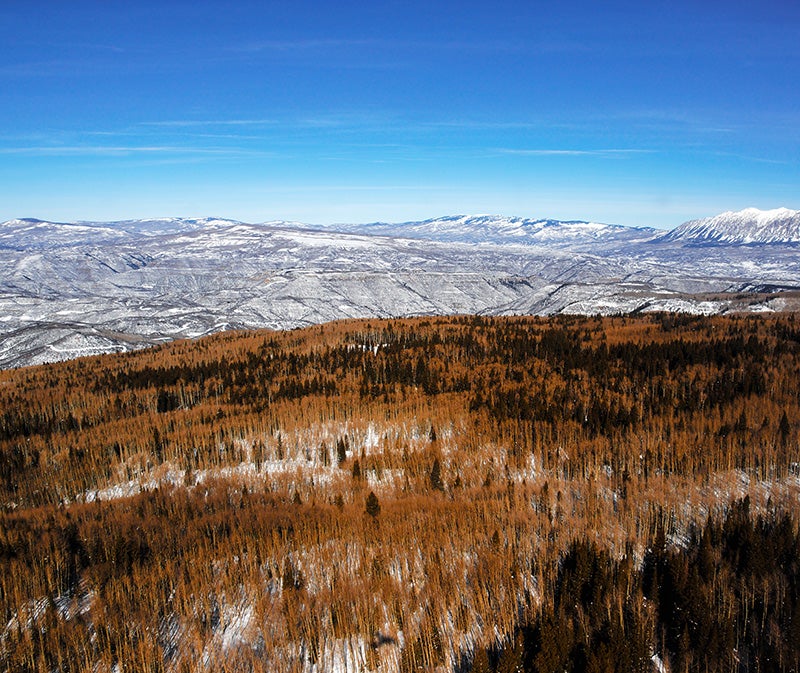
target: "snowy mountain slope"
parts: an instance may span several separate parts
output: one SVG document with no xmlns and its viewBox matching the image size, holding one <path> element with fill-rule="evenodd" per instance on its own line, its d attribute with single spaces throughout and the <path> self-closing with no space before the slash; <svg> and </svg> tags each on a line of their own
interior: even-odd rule
<svg viewBox="0 0 800 673">
<path fill-rule="evenodd" d="M 551 247 L 580 247 L 648 240 L 658 236 L 657 230 L 646 228 L 635 228 L 581 221 L 562 221 L 550 219 L 529 219 L 488 215 L 460 215 L 431 219 L 420 222 L 409 222 L 397 224 L 375 223 L 364 225 L 332 225 L 337 229 L 350 232 L 369 233 L 389 236 L 473 244 L 518 245 L 543 245 Z"/>
<path fill-rule="evenodd" d="M 148 237 L 173 234 L 207 228 L 232 226 L 238 222 L 231 220 L 223 220 L 216 218 L 175 218 L 119 221 L 115 222 L 96 222 L 84 221 L 72 223 L 62 223 L 45 221 L 32 218 L 23 218 L 0 223 L 0 248 L 10 248 L 20 250 L 25 250 L 33 248 L 46 249 L 79 245 L 105 245 L 124 242 L 135 242 L 144 237 Z"/>
<path fill-rule="evenodd" d="M 660 242 L 676 242 L 692 244 L 725 244 L 730 245 L 779 244 L 800 243 L 800 211 L 783 208 L 765 211 L 751 208 L 736 212 L 726 212 L 716 216 L 687 222 L 660 238 Z"/>
<path fill-rule="evenodd" d="M 106 244 L 122 241 L 126 236 L 126 232 L 108 225 L 92 224 L 64 223 L 56 223 L 27 218 L 11 220 L 0 224 L 0 248 L 9 248 L 22 251 L 34 248 L 45 249 L 60 246 L 68 246 L 87 243 Z"/>
<path fill-rule="evenodd" d="M 131 348 L 233 328 L 293 328 L 340 318 L 467 313 L 495 314 L 608 313 L 664 309 L 703 312 L 788 309 L 794 305 L 791 297 L 778 304 L 768 296 L 744 302 L 730 293 L 800 288 L 800 246 L 773 244 L 759 247 L 715 244 L 696 246 L 653 234 L 653 230 L 548 220 L 461 216 L 400 225 L 358 225 L 323 227 L 282 222 L 251 224 L 217 218 L 140 220 L 105 223 L 54 223 L 19 219 L 0 225 L 0 368 Z"/>
</svg>

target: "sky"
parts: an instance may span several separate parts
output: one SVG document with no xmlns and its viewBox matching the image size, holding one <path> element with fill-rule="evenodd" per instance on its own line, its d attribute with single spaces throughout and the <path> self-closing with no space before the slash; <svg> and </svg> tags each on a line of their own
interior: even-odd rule
<svg viewBox="0 0 800 673">
<path fill-rule="evenodd" d="M 744 208 L 800 207 L 800 4 L 793 0 L 749 2 L 702 0 L 516 2 L 428 1 L 236 2 L 30 0 L 0 2 L 0 221 L 25 216 L 60 221 L 125 219 L 170 216 L 218 216 L 248 221 L 293 220 L 311 223 L 408 221 L 453 214 L 483 214 L 589 220 L 635 226 L 674 227 L 686 220 Z"/>
</svg>

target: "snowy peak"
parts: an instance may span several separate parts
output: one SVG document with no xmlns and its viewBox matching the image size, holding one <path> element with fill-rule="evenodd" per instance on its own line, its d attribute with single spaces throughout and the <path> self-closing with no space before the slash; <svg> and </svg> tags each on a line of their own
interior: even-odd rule
<svg viewBox="0 0 800 673">
<path fill-rule="evenodd" d="M 698 245 L 755 245 L 800 243 L 800 211 L 781 208 L 765 211 L 754 208 L 748 208 L 737 212 L 728 211 L 712 217 L 689 221 L 681 225 L 658 240 Z"/>
<path fill-rule="evenodd" d="M 574 220 L 566 221 L 551 219 L 532 219 L 491 215 L 453 215 L 420 221 L 395 224 L 375 223 L 364 225 L 336 225 L 337 230 L 344 231 L 453 243 L 565 247 L 649 239 L 656 235 L 655 229 L 636 228 Z"/>
</svg>

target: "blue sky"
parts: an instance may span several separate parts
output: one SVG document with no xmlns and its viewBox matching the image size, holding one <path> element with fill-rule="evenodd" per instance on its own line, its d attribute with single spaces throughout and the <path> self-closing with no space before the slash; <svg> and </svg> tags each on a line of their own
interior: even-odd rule
<svg viewBox="0 0 800 673">
<path fill-rule="evenodd" d="M 459 213 L 492 213 L 671 227 L 687 219 L 750 206 L 800 208 L 800 3 L 786 1 L 494 2 L 232 2 L 40 2 L 0 3 L 0 220 L 28 216 L 59 220 L 215 215 L 251 221 L 282 219 L 316 222 L 402 221 Z"/>
</svg>

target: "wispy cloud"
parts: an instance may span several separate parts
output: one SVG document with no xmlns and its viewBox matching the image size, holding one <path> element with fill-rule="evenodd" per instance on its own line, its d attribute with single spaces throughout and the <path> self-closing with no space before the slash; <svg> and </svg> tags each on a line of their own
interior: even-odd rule
<svg viewBox="0 0 800 673">
<path fill-rule="evenodd" d="M 531 129 L 540 128 L 546 125 L 551 126 L 543 121 L 497 121 L 475 120 L 441 120 L 439 121 L 430 121 L 421 123 L 420 127 L 437 129 L 442 128 L 477 130 L 485 129 L 490 130 L 500 130 Z"/>
<path fill-rule="evenodd" d="M 154 130 L 157 127 L 152 127 L 146 134 L 142 129 L 115 131 L 86 131 L 80 134 L 89 137 L 112 138 L 141 138 L 146 135 L 152 136 L 165 135 L 171 135 L 182 139 L 195 138 L 243 141 L 260 141 L 264 139 L 264 135 L 259 135 L 229 132 L 230 133 L 219 132 L 215 133 L 210 131 L 197 132 L 189 130 L 183 131 L 174 131 L 170 134 L 160 133 Z M 175 129 L 190 129 L 195 127 L 187 126 L 174 126 Z"/>
<path fill-rule="evenodd" d="M 401 50 L 475 51 L 507 51 L 536 50 L 549 51 L 579 48 L 584 51 L 585 46 L 569 43 L 558 43 L 543 41 L 539 43 L 532 43 L 513 40 L 406 40 L 386 38 L 315 38 L 310 39 L 280 40 L 267 40 L 248 43 L 231 47 L 229 51 L 243 53 L 294 52 L 310 52 L 324 50 L 342 50 L 363 48 Z"/>
<path fill-rule="evenodd" d="M 113 146 L 99 145 L 89 146 L 80 145 L 76 146 L 43 146 L 9 147 L 0 148 L 0 154 L 11 155 L 52 156 L 118 156 L 143 154 L 148 155 L 186 155 L 241 156 L 245 155 L 256 156 L 272 156 L 269 152 L 236 148 L 209 147 L 151 146 Z"/>
<path fill-rule="evenodd" d="M 270 126 L 279 124 L 280 122 L 274 119 L 208 119 L 202 120 L 192 119 L 180 120 L 174 119 L 172 120 L 164 120 L 140 122 L 139 126 L 172 127 L 198 127 L 221 126 Z"/>
<path fill-rule="evenodd" d="M 274 118 L 256 119 L 206 119 L 202 120 L 190 119 L 179 119 L 146 121 L 138 123 L 136 127 L 142 130 L 163 130 L 224 129 L 250 129 L 254 130 L 263 129 L 270 131 L 278 129 L 346 129 L 362 130 L 367 127 L 384 126 L 388 123 L 385 117 L 378 117 L 362 114 L 309 115 L 297 118 L 279 119 Z"/>
<path fill-rule="evenodd" d="M 231 47 L 229 51 L 246 53 L 304 51 L 337 48 L 361 47 L 366 46 L 373 46 L 383 43 L 375 39 L 343 39 L 330 38 L 326 39 L 267 40 L 248 43 Z"/>
<path fill-rule="evenodd" d="M 498 148 L 496 151 L 501 154 L 525 156 L 592 156 L 596 157 L 633 155 L 640 154 L 653 154 L 656 150 L 644 149 L 620 148 L 588 149 L 529 149 L 507 148 Z"/>
<path fill-rule="evenodd" d="M 49 60 L 8 63 L 0 66 L 0 77 L 43 77 L 64 74 L 73 74 L 99 70 L 97 65 L 91 63 L 87 60 L 63 59 L 53 59 Z"/>
<path fill-rule="evenodd" d="M 364 184 L 343 184 L 315 184 L 311 186 L 307 185 L 283 185 L 263 188 L 269 192 L 293 193 L 295 192 L 308 194 L 310 190 L 316 192 L 335 192 L 339 193 L 356 192 L 412 191 L 433 192 L 441 192 L 444 186 L 437 184 L 376 184 L 372 185 Z M 452 191 L 469 191 L 468 187 L 451 187 L 446 188 Z"/>
<path fill-rule="evenodd" d="M 710 153 L 716 156 L 734 158 L 739 160 L 743 160 L 758 163 L 778 165 L 787 165 L 793 163 L 787 160 L 766 158 L 747 155 L 739 153 L 719 151 Z"/>
<path fill-rule="evenodd" d="M 104 52 L 123 53 L 129 50 L 119 45 L 105 42 L 75 41 L 65 41 L 45 39 L 40 40 L 26 39 L 20 39 L 9 35 L 6 43 L 16 48 L 30 48 L 41 49 L 46 47 L 61 50 L 88 50 Z"/>
</svg>

